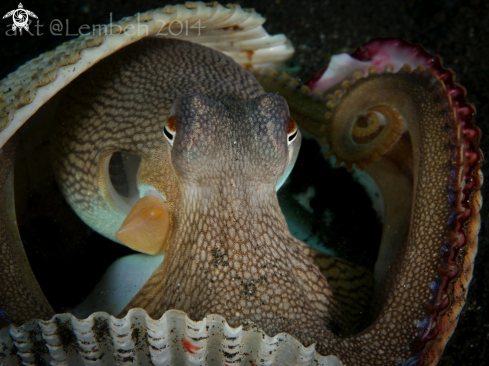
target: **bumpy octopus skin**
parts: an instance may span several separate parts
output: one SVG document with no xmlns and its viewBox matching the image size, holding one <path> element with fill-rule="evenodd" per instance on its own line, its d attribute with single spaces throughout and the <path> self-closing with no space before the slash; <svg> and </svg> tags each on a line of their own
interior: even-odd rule
<svg viewBox="0 0 489 366">
<path fill-rule="evenodd" d="M 146 121 L 156 118 L 156 122 L 138 127 L 122 138 L 124 124 L 113 124 L 117 141 L 129 141 L 115 149 L 137 153 L 149 160 L 157 147 L 166 155 L 156 159 L 167 183 L 159 183 L 171 213 L 169 241 L 165 260 L 126 308 L 142 307 L 155 317 L 172 308 L 182 309 L 195 319 L 210 313 L 222 314 L 234 326 L 250 319 L 269 333 L 288 332 L 307 344 L 316 342 L 319 353 L 336 355 L 346 364 L 369 364 L 422 363 L 435 347 L 429 341 L 446 342 L 446 332 L 437 338 L 439 328 L 454 328 L 450 313 L 458 314 L 465 298 L 464 271 L 470 276 L 471 264 L 465 264 L 462 248 L 466 240 L 472 244 L 479 225 L 477 213 L 480 205 L 478 166 L 482 157 L 477 148 L 478 129 L 468 124 L 464 131 L 469 137 L 465 141 L 445 86 L 433 72 L 403 68 L 400 72 L 378 75 L 371 70 L 369 77 L 356 76 L 356 82 L 343 84 L 345 90 L 333 97 L 326 110 L 323 103 L 318 107 L 309 99 L 298 101 L 287 97 L 298 120 L 317 135 L 325 131 L 333 153 L 349 167 L 371 165 L 368 169 L 386 193 L 387 212 L 400 192 L 388 192 L 389 186 L 398 180 L 409 181 L 403 193 L 415 197 L 411 214 L 387 219 L 401 233 L 408 233 L 404 242 L 391 232 L 384 231 L 380 264 L 376 270 L 376 290 L 370 313 L 372 324 L 358 334 L 340 337 L 330 330 L 332 324 L 345 324 L 330 286 L 310 260 L 315 254 L 290 236 L 272 188 L 286 165 L 286 131 L 287 108 L 282 99 L 265 94 L 246 72 L 224 64 L 216 71 L 213 64 L 200 61 L 209 55 L 207 50 L 183 44 L 155 56 L 138 56 L 137 64 L 120 58 L 114 63 L 130 68 L 135 90 L 150 91 L 143 99 L 151 101 L 157 113 L 148 108 L 143 111 Z M 61 113 L 59 119 L 76 128 L 64 132 L 76 134 L 84 130 L 79 143 L 66 144 L 57 156 L 67 156 L 69 160 L 59 163 L 69 175 L 84 165 L 87 183 L 96 182 L 93 165 L 98 158 L 90 147 L 105 145 L 99 137 L 115 135 L 89 126 L 106 126 L 119 117 L 110 113 L 90 116 L 90 94 L 103 88 L 84 90 L 81 83 L 71 98 L 79 103 L 75 108 L 71 102 L 68 117 Z M 169 116 L 170 103 L 175 97 L 157 89 L 159 78 L 146 76 L 153 62 L 143 57 L 165 59 L 156 73 L 170 75 L 163 65 L 175 65 L 174 56 L 186 71 L 170 70 L 172 74 L 200 75 L 202 81 L 182 79 L 170 88 L 178 94 L 172 110 L 176 122 L 174 147 L 170 151 L 159 133 L 163 119 Z M 115 70 L 124 76 L 125 67 L 113 65 L 109 58 L 107 67 L 94 69 L 89 77 L 102 82 L 104 90 L 95 103 L 124 107 L 129 83 L 109 75 Z M 317 111 L 329 120 L 316 130 L 310 125 L 318 121 Z M 81 190 L 77 186 L 71 193 L 69 183 L 65 188 L 68 199 Z M 75 159 L 82 155 L 95 159 L 93 164 Z M 192 56 L 188 59 L 178 50 L 185 45 Z M 94 121 L 108 115 L 107 124 Z M 261 82 L 266 86 L 274 83 L 262 77 Z M 84 210 L 89 213 L 91 203 L 86 200 Z M 149 133 L 145 138 L 137 134 L 144 129 Z M 143 48 L 131 54 L 145 55 Z M 389 172 L 402 178 L 389 179 Z M 139 70 L 136 78 L 132 68 Z"/>
<path fill-rule="evenodd" d="M 131 152 L 142 156 L 137 184 L 150 184 L 165 197 L 170 219 L 165 259 L 121 315 L 136 307 L 144 308 L 153 318 L 159 318 L 168 309 L 184 310 L 194 320 L 213 313 L 223 315 L 233 327 L 251 320 L 270 333 L 287 332 L 308 344 L 326 339 L 327 325 L 334 317 L 336 322 L 342 322 L 341 310 L 332 295 L 331 287 L 311 258 L 313 251 L 290 235 L 275 194 L 275 184 L 290 162 L 288 142 L 289 129 L 296 124 L 290 119 L 287 105 L 283 97 L 265 93 L 253 76 L 226 56 L 202 46 L 175 40 L 145 40 L 127 48 L 115 57 L 109 57 L 74 83 L 57 118 L 60 124 L 54 145 L 55 169 L 68 201 L 83 217 L 96 216 L 99 209 L 108 204 L 99 190 L 97 167 L 104 156 L 116 151 Z M 163 128 L 175 129 L 173 148 L 165 139 Z M 176 119 L 176 126 L 168 126 L 170 114 Z"/>
<path fill-rule="evenodd" d="M 265 93 L 252 76 L 223 56 L 203 47 L 170 40 L 147 40 L 124 49 L 116 57 L 106 59 L 75 82 L 58 117 L 60 123 L 54 151 L 56 171 L 68 201 L 85 221 L 92 221 L 105 236 L 112 237 L 125 218 L 114 210 L 101 162 L 116 151 L 128 151 L 142 156 L 137 182 L 163 193 L 169 215 L 165 260 L 126 309 L 142 306 L 155 318 L 170 308 L 184 309 L 191 318 L 201 318 L 209 313 L 221 313 L 232 326 L 252 320 L 270 334 L 286 331 L 307 345 L 316 341 L 318 353 L 335 355 L 346 365 L 435 364 L 454 329 L 465 300 L 477 246 L 479 220 L 482 153 L 479 149 L 480 130 L 473 124 L 473 107 L 465 101 L 465 93 L 435 56 L 419 70 L 405 67 L 395 73 L 390 66 L 357 75 L 325 102 L 318 93 L 312 95 L 287 76 L 264 72 L 255 75 L 267 91 L 279 92 L 287 101 L 291 114 L 301 127 L 330 145 L 331 153 L 350 170 L 354 164 L 369 171 L 383 191 L 387 213 L 379 256 L 374 275 L 376 286 L 369 316 L 372 322 L 361 332 L 352 332 L 332 284 L 335 276 L 329 276 L 322 262 L 330 260 L 330 267 L 341 267 L 333 260 L 310 249 L 290 235 L 276 199 L 274 184 L 289 162 L 289 112 L 283 98 Z M 357 290 L 352 281 L 344 281 L 347 295 Z M 167 125 L 175 136 L 168 142 L 162 132 Z M 145 45 L 159 42 L 161 49 L 148 51 Z M 357 59 L 368 59 L 368 52 L 356 52 Z M 398 203 L 399 191 L 407 197 L 406 202 Z M 170 82 L 172 92 L 162 86 Z M 87 77 L 91 85 L 81 83 Z M 38 318 L 42 307 L 36 306 Z"/>
<path fill-rule="evenodd" d="M 436 364 L 455 327 L 466 297 L 472 274 L 480 221 L 479 211 L 482 204 L 480 191 L 482 154 L 479 148 L 480 132 L 473 122 L 474 108 L 465 99 L 465 90 L 455 82 L 453 72 L 442 68 L 440 57 L 429 55 L 423 48 L 395 39 L 373 41 L 348 56 L 350 65 L 340 64 L 347 72 L 342 80 L 336 73 L 320 73 L 309 82 L 307 87 L 296 88 L 297 82 L 285 75 L 279 76 L 269 72 L 260 72 L 258 78 L 266 90 L 278 90 L 288 100 L 291 113 L 300 125 L 329 146 L 328 155 L 335 155 L 337 167 L 343 163 L 350 171 L 354 165 L 369 172 L 382 190 L 386 214 L 381 244 L 374 274 L 376 284 L 370 313 L 371 325 L 357 335 L 328 341 L 328 350 L 347 364 L 365 364 L 369 365 L 402 364 L 417 365 Z M 409 65 L 393 67 L 390 63 L 396 54 L 407 56 L 417 69 L 413 70 Z M 358 60 L 365 61 L 353 76 Z M 321 92 L 328 94 L 325 103 Z M 312 95 L 316 102 L 307 99 Z"/>
<path fill-rule="evenodd" d="M 43 293 L 29 265 L 17 227 L 14 206 L 13 184 L 14 180 L 13 168 L 17 138 L 11 138 L 0 150 L 0 266 L 0 284 L 0 315 L 2 310 L 6 316 L 5 322 L 23 323 L 34 317 L 49 318 L 55 314 Z M 0 329 L 4 322 L 0 320 Z"/>
</svg>

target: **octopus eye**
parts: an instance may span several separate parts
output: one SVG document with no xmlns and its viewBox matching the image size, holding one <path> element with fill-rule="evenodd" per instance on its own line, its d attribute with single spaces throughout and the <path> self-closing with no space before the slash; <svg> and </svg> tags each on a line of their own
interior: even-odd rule
<svg viewBox="0 0 489 366">
<path fill-rule="evenodd" d="M 287 121 L 287 140 L 289 148 L 292 145 L 296 139 L 298 135 L 298 130 L 296 122 L 290 116 Z"/>
<path fill-rule="evenodd" d="M 167 140 L 172 147 L 173 145 L 174 138 L 176 131 L 176 129 L 177 119 L 175 115 L 171 115 L 167 120 L 164 127 L 164 135 Z"/>
</svg>

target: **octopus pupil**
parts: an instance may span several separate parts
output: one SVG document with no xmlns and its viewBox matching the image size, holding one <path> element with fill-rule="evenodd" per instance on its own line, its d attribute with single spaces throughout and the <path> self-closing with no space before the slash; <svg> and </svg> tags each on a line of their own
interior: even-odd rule
<svg viewBox="0 0 489 366">
<path fill-rule="evenodd" d="M 173 135 L 168 131 L 166 126 L 164 126 L 164 133 L 166 137 L 167 137 L 169 141 L 173 141 Z"/>
<path fill-rule="evenodd" d="M 289 143 L 293 141 L 296 137 L 298 132 L 298 129 L 296 129 L 295 132 L 293 132 L 290 136 L 289 134 L 288 141 Z"/>
</svg>

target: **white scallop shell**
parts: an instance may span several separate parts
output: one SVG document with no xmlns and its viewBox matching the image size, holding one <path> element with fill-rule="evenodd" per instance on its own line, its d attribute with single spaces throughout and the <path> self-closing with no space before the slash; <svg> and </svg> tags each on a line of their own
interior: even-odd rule
<svg viewBox="0 0 489 366">
<path fill-rule="evenodd" d="M 36 359 L 42 358 L 46 363 L 54 366 L 137 365 L 153 365 L 157 366 L 172 365 L 244 365 L 268 366 L 305 365 L 342 366 L 342 362 L 336 356 L 321 356 L 315 351 L 314 344 L 306 348 L 290 335 L 283 333 L 270 337 L 254 325 L 250 325 L 246 330 L 241 326 L 237 328 L 230 327 L 222 316 L 210 315 L 200 321 L 195 322 L 188 318 L 184 312 L 176 310 L 167 311 L 159 320 L 152 320 L 143 309 L 132 309 L 122 320 L 101 312 L 94 313 L 86 319 L 80 320 L 70 314 L 58 314 L 48 321 L 40 321 L 32 320 L 19 327 L 11 326 L 0 331 L 0 365 L 36 365 Z M 197 348 L 190 351 L 184 345 L 184 340 Z"/>
<path fill-rule="evenodd" d="M 47 101 L 78 76 L 99 61 L 118 50 L 147 36 L 160 37 L 173 37 L 198 43 L 225 53 L 239 63 L 246 66 L 265 66 L 286 60 L 293 55 L 294 49 L 288 39 L 282 34 L 270 36 L 262 26 L 266 19 L 251 9 L 243 9 L 238 5 L 229 5 L 223 6 L 216 3 L 188 2 L 183 5 L 172 5 L 127 17 L 95 32 L 84 34 L 77 38 L 61 45 L 52 51 L 47 52 L 28 62 L 0 81 L 0 148 L 12 136 L 15 131 Z"/>
</svg>

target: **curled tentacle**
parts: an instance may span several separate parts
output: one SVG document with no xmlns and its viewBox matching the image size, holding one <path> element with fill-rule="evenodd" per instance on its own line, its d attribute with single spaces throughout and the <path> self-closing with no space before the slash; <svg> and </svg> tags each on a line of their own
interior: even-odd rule
<svg viewBox="0 0 489 366">
<path fill-rule="evenodd" d="M 470 267 L 458 253 L 461 247 L 474 242 L 472 230 L 465 232 L 452 221 L 467 220 L 478 228 L 479 191 L 467 191 L 466 195 L 476 197 L 475 206 L 461 207 L 450 197 L 454 195 L 463 201 L 459 177 L 468 182 L 478 178 L 478 168 L 462 157 L 468 155 L 463 151 L 468 147 L 477 156 L 474 160 L 481 161 L 481 155 L 476 142 L 464 137 L 460 132 L 462 123 L 445 84 L 431 69 L 423 70 L 419 67 L 411 72 L 407 66 L 395 74 L 370 75 L 357 81 L 342 97 L 341 102 L 335 108 L 329 129 L 332 152 L 340 159 L 344 159 L 347 167 L 354 163 L 360 167 L 367 162 L 361 157 L 346 162 L 344 151 L 349 147 L 345 142 L 345 128 L 335 128 L 335 123 L 348 124 L 348 118 L 342 118 L 342 108 L 350 114 L 352 105 L 358 105 L 357 113 L 364 113 L 363 107 L 371 108 L 384 103 L 396 109 L 404 117 L 411 142 L 413 161 L 412 167 L 414 200 L 411 207 L 410 227 L 406 244 L 399 247 L 391 270 L 384 272 L 396 278 L 385 281 L 383 300 L 378 302 L 380 314 L 374 324 L 384 323 L 385 319 L 397 318 L 395 324 L 409 324 L 409 319 L 418 319 L 418 325 L 404 326 L 415 340 L 410 346 L 411 358 L 419 361 L 437 359 L 443 347 L 437 349 L 436 345 L 445 344 L 454 328 L 452 323 L 450 331 L 445 324 L 457 321 L 453 315 L 460 312 L 466 293 L 460 293 L 454 298 L 454 294 L 467 286 L 467 278 L 459 277 L 462 267 Z M 398 313 L 397 298 L 408 297 L 414 306 L 403 314 Z M 389 158 L 389 151 L 373 150 L 367 164 L 385 154 Z M 393 134 L 392 142 L 401 137 Z M 479 132 L 476 127 L 471 126 L 474 132 Z M 465 261 L 471 262 L 471 254 Z M 382 263 L 378 262 L 377 267 L 382 268 Z M 365 150 L 372 146 L 370 141 Z M 480 181 L 473 186 L 479 186 Z"/>
<path fill-rule="evenodd" d="M 388 103 L 384 90 L 378 90 L 376 98 L 372 96 L 358 95 L 353 96 L 349 91 L 353 87 L 357 88 L 365 80 L 360 73 L 355 73 L 355 83 L 343 82 L 343 88 L 327 96 L 331 100 L 326 104 L 332 111 L 326 113 L 327 122 L 326 127 L 327 141 L 330 147 L 327 155 L 336 155 L 336 167 L 344 163 L 348 170 L 352 170 L 353 164 L 362 169 L 380 159 L 382 155 L 398 142 L 405 127 L 402 115 L 396 108 Z M 370 76 L 378 75 L 375 69 L 370 68 Z M 387 66 L 386 71 L 392 71 L 391 67 Z M 406 66 L 406 71 L 410 69 Z"/>
<path fill-rule="evenodd" d="M 474 107 L 466 101 L 464 88 L 455 83 L 453 72 L 442 68 L 440 57 L 428 55 L 421 47 L 397 40 L 371 41 L 352 55 L 334 56 L 329 68 L 307 83 L 311 97 L 307 98 L 298 86 L 282 83 L 292 114 L 296 113 L 304 118 L 295 117 L 300 125 L 324 143 L 329 143 L 330 152 L 349 169 L 355 165 L 366 170 L 378 184 L 383 194 L 386 216 L 374 277 L 376 282 L 371 310 L 372 324 L 359 334 L 342 339 L 327 339 L 323 345 L 327 352 L 335 353 L 345 364 L 392 364 L 403 363 L 421 365 L 436 364 L 455 327 L 464 304 L 477 250 L 477 235 L 480 225 L 479 211 L 482 203 L 480 191 L 482 154 L 479 148 L 480 131 L 473 123 Z M 272 81 L 262 78 L 270 91 L 279 80 Z M 289 101 L 289 97 L 296 97 L 298 102 Z"/>
</svg>

